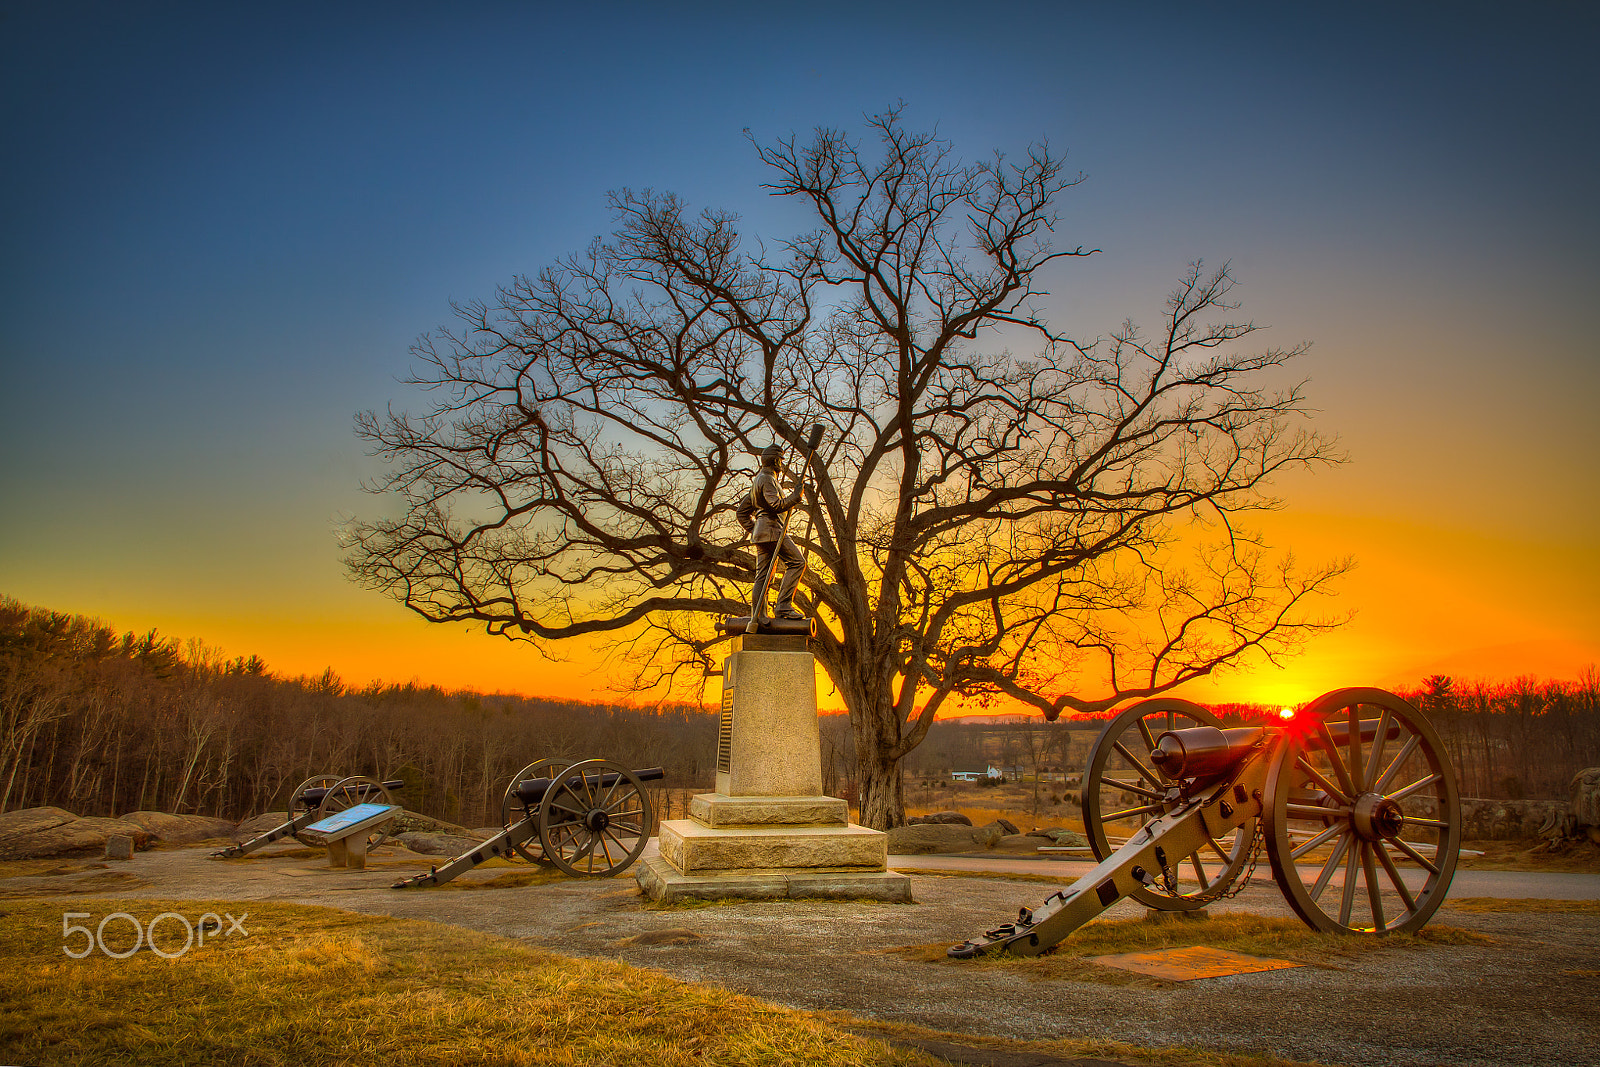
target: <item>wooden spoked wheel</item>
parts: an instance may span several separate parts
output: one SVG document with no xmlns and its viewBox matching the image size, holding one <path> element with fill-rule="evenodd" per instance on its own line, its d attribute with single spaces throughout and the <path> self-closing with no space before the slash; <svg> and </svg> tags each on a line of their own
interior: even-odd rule
<svg viewBox="0 0 1600 1067">
<path fill-rule="evenodd" d="M 574 875 L 608 876 L 627 868 L 639 857 L 647 842 L 652 819 L 651 803 L 641 781 L 629 769 L 610 761 L 597 759 L 579 762 L 561 771 L 559 780 L 548 790 L 539 808 L 539 839 L 544 856 L 562 870 Z"/>
<path fill-rule="evenodd" d="M 1333 691 L 1313 701 L 1293 719 L 1272 758 L 1266 786 L 1265 837 L 1274 875 L 1291 907 L 1308 924 L 1322 931 L 1378 934 L 1419 931 L 1444 900 L 1455 870 L 1461 835 L 1459 794 L 1448 756 L 1433 726 L 1410 703 L 1380 689 L 1352 688 Z"/>
<path fill-rule="evenodd" d="M 535 779 L 551 779 L 572 765 L 572 761 L 559 758 L 543 758 L 528 765 L 513 776 L 503 797 L 501 808 L 503 828 L 508 830 L 517 823 L 537 816 L 537 808 L 530 809 L 518 794 L 518 787 L 522 782 Z M 527 861 L 547 865 L 553 864 L 536 850 L 530 848 L 527 843 L 512 843 L 515 853 Z"/>
<path fill-rule="evenodd" d="M 323 819 L 361 803 L 392 805 L 393 801 L 388 789 L 380 782 L 367 776 L 358 775 L 340 779 L 333 783 L 324 797 L 318 812 L 318 819 Z M 394 822 L 388 821 L 368 834 L 366 847 L 369 852 L 384 843 Z"/>
<path fill-rule="evenodd" d="M 302 795 L 309 789 L 332 786 L 340 780 L 340 776 L 329 774 L 314 775 L 303 782 L 290 794 L 287 813 L 285 822 L 292 821 L 300 812 Z M 294 838 L 304 844 L 308 845 L 313 844 L 295 833 Z"/>
<path fill-rule="evenodd" d="M 1198 726 L 1221 726 L 1221 720 L 1200 705 L 1177 698 L 1154 698 L 1131 705 L 1109 720 L 1092 747 L 1083 784 L 1081 804 L 1086 835 L 1097 860 L 1104 860 L 1149 822 L 1173 810 L 1179 801 L 1167 797 L 1173 783 L 1154 770 L 1148 756 L 1161 732 Z M 1200 850 L 1176 860 L 1166 872 L 1152 872 L 1160 889 L 1140 888 L 1129 896 L 1152 909 L 1191 912 L 1222 896 L 1250 859 L 1258 823 L 1253 818 L 1223 839 L 1209 838 Z"/>
</svg>

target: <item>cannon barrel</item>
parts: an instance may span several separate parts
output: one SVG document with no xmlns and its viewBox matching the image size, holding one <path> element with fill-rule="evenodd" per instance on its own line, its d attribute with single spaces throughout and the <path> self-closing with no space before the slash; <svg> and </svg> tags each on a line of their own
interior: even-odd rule
<svg viewBox="0 0 1600 1067">
<path fill-rule="evenodd" d="M 1260 727 L 1225 729 L 1209 726 L 1200 726 L 1186 729 L 1166 731 L 1159 736 L 1150 758 L 1157 771 L 1170 780 L 1202 777 L 1223 774 L 1238 764 L 1244 757 L 1265 735 L 1265 729 Z"/>
<path fill-rule="evenodd" d="M 307 808 L 319 806 L 333 787 L 329 786 L 306 789 L 299 793 L 295 800 Z M 350 791 L 363 796 L 377 791 L 376 785 L 358 784 L 350 787 Z M 382 785 L 384 789 L 397 790 L 404 787 L 404 781 L 384 781 Z"/>
<path fill-rule="evenodd" d="M 1221 775 L 1232 769 L 1267 732 L 1263 727 L 1223 729 L 1209 725 L 1170 731 L 1160 734 L 1150 756 L 1151 763 L 1162 776 L 1173 781 Z M 1331 740 L 1338 746 L 1347 746 L 1350 731 L 1348 722 L 1326 723 Z M 1367 744 L 1375 738 L 1380 719 L 1365 719 L 1358 722 L 1360 743 Z M 1398 739 L 1400 727 L 1391 721 L 1385 732 L 1387 740 Z"/>
<path fill-rule="evenodd" d="M 539 805 L 548 790 L 557 783 L 558 779 L 537 778 L 525 780 L 518 783 L 515 792 L 519 799 L 529 806 Z M 615 773 L 600 774 L 584 776 L 584 781 L 589 787 L 605 789 L 614 786 L 621 776 Z M 665 770 L 659 767 L 632 771 L 634 777 L 643 782 L 664 780 Z M 576 777 L 567 780 L 576 784 Z"/>
</svg>

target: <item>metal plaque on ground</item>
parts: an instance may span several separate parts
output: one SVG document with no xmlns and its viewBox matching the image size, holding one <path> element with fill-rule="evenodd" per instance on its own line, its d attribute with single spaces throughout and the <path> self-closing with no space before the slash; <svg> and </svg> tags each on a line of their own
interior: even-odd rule
<svg viewBox="0 0 1600 1067">
<path fill-rule="evenodd" d="M 1304 965 L 1286 960 L 1258 957 L 1202 946 L 1193 946 L 1155 951 L 1088 957 L 1091 962 L 1171 981 L 1184 981 L 1299 967 Z"/>
</svg>

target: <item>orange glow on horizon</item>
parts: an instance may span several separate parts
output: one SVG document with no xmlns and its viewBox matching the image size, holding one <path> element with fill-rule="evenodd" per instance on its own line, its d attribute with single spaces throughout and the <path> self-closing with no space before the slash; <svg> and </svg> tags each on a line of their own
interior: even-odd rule
<svg viewBox="0 0 1600 1067">
<path fill-rule="evenodd" d="M 1173 693 L 1203 704 L 1246 703 L 1275 708 L 1300 706 L 1322 693 L 1354 684 L 1399 690 L 1419 686 L 1429 674 L 1494 681 L 1523 675 L 1571 680 L 1600 659 L 1600 557 L 1576 542 L 1537 542 L 1368 515 L 1288 512 L 1268 516 L 1267 540 L 1312 562 L 1353 554 L 1359 563 L 1327 610 L 1356 612 L 1353 623 L 1309 641 L 1304 652 L 1277 665 L 1254 663 L 1187 684 Z M 352 688 L 378 681 L 588 701 L 654 703 L 657 696 L 629 693 L 602 651 L 575 642 L 558 650 L 564 659 L 547 660 L 530 646 L 452 626 L 429 624 L 373 593 L 345 584 L 304 606 L 295 601 L 310 590 L 283 589 L 276 604 L 257 591 L 262 607 L 240 610 L 238 601 L 155 605 L 133 591 L 103 602 L 87 584 L 54 601 L 17 587 L 6 592 L 38 607 L 98 617 L 119 630 L 158 629 L 165 637 L 198 638 L 230 658 L 256 654 L 279 676 L 317 675 L 329 666 Z M 950 699 L 939 717 L 1039 714 L 1014 702 Z M 714 676 L 702 688 L 669 698 L 714 708 L 721 692 Z M 824 713 L 841 709 L 839 696 L 819 671 L 818 697 Z M 1096 699 L 1104 692 L 1091 680 L 1077 692 Z"/>
</svg>

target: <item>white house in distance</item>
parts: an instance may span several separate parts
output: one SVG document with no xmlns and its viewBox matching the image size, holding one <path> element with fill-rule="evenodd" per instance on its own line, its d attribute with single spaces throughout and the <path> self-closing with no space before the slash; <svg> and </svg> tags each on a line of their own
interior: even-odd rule
<svg viewBox="0 0 1600 1067">
<path fill-rule="evenodd" d="M 952 781 L 974 782 L 982 778 L 998 780 L 1004 777 L 1003 773 L 991 764 L 986 771 L 952 771 Z"/>
</svg>

